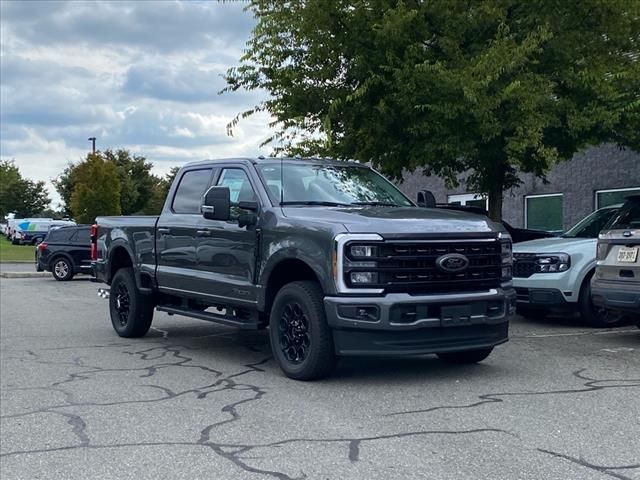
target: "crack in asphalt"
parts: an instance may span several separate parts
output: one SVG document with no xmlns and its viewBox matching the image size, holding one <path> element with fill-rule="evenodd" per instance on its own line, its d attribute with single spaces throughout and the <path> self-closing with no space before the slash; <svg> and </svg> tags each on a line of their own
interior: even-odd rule
<svg viewBox="0 0 640 480">
<path fill-rule="evenodd" d="M 200 348 L 179 344 L 166 344 L 171 340 L 169 330 L 156 329 L 161 335 L 162 345 L 150 346 L 140 350 L 122 352 L 143 361 L 156 362 L 151 365 L 128 368 L 106 368 L 87 364 L 86 357 L 73 356 L 70 361 L 58 362 L 43 359 L 41 355 L 31 350 L 23 351 L 28 357 L 20 360 L 52 365 L 72 366 L 83 370 L 67 373 L 67 377 L 48 386 L 7 388 L 6 391 L 41 390 L 61 393 L 64 397 L 64 403 L 0 417 L 4 419 L 11 419 L 44 413 L 63 416 L 79 443 L 72 445 L 47 448 L 18 450 L 2 453 L 0 457 L 6 457 L 82 449 L 103 449 L 154 446 L 184 446 L 205 448 L 247 473 L 259 474 L 280 480 L 300 480 L 308 477 L 302 470 L 296 477 L 273 469 L 260 468 L 251 464 L 252 453 L 259 449 L 270 449 L 298 443 L 327 444 L 344 444 L 346 459 L 353 464 L 359 462 L 362 448 L 366 443 L 419 436 L 462 435 L 495 433 L 520 438 L 515 434 L 501 428 L 480 428 L 464 430 L 420 430 L 359 437 L 299 438 L 288 438 L 268 443 L 254 443 L 250 444 L 217 442 L 212 436 L 216 429 L 242 419 L 241 407 L 261 400 L 269 392 L 266 388 L 243 381 L 248 374 L 265 373 L 263 366 L 271 360 L 271 356 L 243 365 L 244 369 L 235 373 L 226 373 L 204 365 L 198 364 L 186 353 Z M 220 410 L 227 418 L 207 425 L 200 430 L 199 438 L 194 441 L 117 443 L 113 444 L 96 444 L 91 441 L 86 421 L 80 415 L 67 411 L 71 408 L 89 406 L 99 407 L 117 405 L 154 403 L 192 394 L 196 400 L 206 401 L 211 396 L 228 391 L 239 391 L 250 392 L 251 396 L 222 405 Z M 63 388 L 75 382 L 98 379 L 98 375 L 111 372 L 131 372 L 140 373 L 139 378 L 152 378 L 165 368 L 180 368 L 197 369 L 212 377 L 211 383 L 180 391 L 175 391 L 163 385 L 143 384 L 137 386 L 159 391 L 159 398 L 105 402 L 83 402 L 78 400 L 73 393 Z M 583 381 L 583 388 L 551 390 L 536 392 L 501 392 L 478 395 L 479 401 L 464 405 L 441 405 L 429 408 L 388 413 L 384 417 L 434 412 L 438 410 L 474 408 L 484 404 L 503 402 L 505 397 L 570 394 L 577 394 L 615 388 L 640 388 L 640 379 L 596 379 L 585 376 L 586 368 L 572 372 L 573 376 Z M 538 448 L 539 452 L 557 457 L 615 478 L 628 479 L 619 470 L 640 468 L 640 464 L 620 466 L 601 466 L 557 452 Z M 116 343 L 108 345 L 97 345 L 77 348 L 113 348 L 130 347 L 131 344 Z M 250 344 L 239 344 L 255 353 L 262 353 L 261 349 Z M 228 332 L 193 338 L 207 338 L 213 336 L 232 337 Z M 40 352 L 72 349 L 73 346 L 39 350 Z"/>
<path fill-rule="evenodd" d="M 587 369 L 582 369 L 572 372 L 572 375 L 582 380 L 587 380 L 582 386 L 586 388 L 572 389 L 565 389 L 531 392 L 501 392 L 478 395 L 479 401 L 464 405 L 442 405 L 423 409 L 407 410 L 389 413 L 384 415 L 386 417 L 424 413 L 428 413 L 440 410 L 468 409 L 477 407 L 485 404 L 500 403 L 504 401 L 501 397 L 534 396 L 552 395 L 573 394 L 577 394 L 615 388 L 635 388 L 640 387 L 640 379 L 607 379 L 599 380 L 586 377 L 581 374 Z M 612 384 L 602 384 L 612 382 Z"/>
<path fill-rule="evenodd" d="M 576 464 L 609 476 L 623 480 L 633 480 L 632 478 L 611 470 L 615 470 L 640 469 L 640 463 L 636 464 L 620 466 L 602 466 L 591 463 L 581 458 L 577 458 L 564 454 L 540 448 L 537 448 L 538 451 L 555 457 L 564 459 Z"/>
</svg>

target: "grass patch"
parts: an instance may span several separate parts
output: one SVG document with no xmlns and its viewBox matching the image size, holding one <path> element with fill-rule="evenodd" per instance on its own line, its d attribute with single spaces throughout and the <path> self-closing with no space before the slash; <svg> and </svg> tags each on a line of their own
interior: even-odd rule
<svg viewBox="0 0 640 480">
<path fill-rule="evenodd" d="M 27 261 L 34 262 L 35 254 L 34 246 L 30 245 L 14 245 L 3 236 L 0 239 L 0 263 Z"/>
</svg>

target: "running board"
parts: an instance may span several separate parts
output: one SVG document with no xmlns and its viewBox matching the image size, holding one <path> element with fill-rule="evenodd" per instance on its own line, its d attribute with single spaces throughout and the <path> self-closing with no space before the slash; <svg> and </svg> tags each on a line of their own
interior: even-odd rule
<svg viewBox="0 0 640 480">
<path fill-rule="evenodd" d="M 258 329 L 258 323 L 253 315 L 249 315 L 245 320 L 239 319 L 236 315 L 218 314 L 202 311 L 172 306 L 158 305 L 155 310 L 165 312 L 171 315 L 180 315 L 188 317 L 212 322 L 228 326 L 236 327 L 241 329 L 252 330 Z"/>
</svg>

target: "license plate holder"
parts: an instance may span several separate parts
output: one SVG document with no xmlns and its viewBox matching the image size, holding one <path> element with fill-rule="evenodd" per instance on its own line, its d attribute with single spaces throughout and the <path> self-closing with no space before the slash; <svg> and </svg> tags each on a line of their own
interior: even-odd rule
<svg viewBox="0 0 640 480">
<path fill-rule="evenodd" d="M 440 310 L 441 326 L 450 326 L 471 325 L 471 305 L 451 305 L 449 306 L 442 306 Z"/>
<path fill-rule="evenodd" d="M 620 247 L 617 254 L 617 261 L 621 263 L 635 263 L 638 256 L 638 252 L 639 248 L 637 247 L 627 248 L 629 247 Z"/>
</svg>

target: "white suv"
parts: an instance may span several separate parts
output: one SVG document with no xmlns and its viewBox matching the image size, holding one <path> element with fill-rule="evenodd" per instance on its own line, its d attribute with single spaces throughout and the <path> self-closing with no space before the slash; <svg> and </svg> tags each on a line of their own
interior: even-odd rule
<svg viewBox="0 0 640 480">
<path fill-rule="evenodd" d="M 586 322 L 597 327 L 613 326 L 621 322 L 622 315 L 594 306 L 591 300 L 590 280 L 594 273 L 596 264 L 597 235 L 619 209 L 622 205 L 613 205 L 595 211 L 559 237 L 534 240 L 513 245 L 514 262 L 513 267 L 513 282 L 517 295 L 518 313 L 526 317 L 540 318 L 551 310 L 578 311 Z"/>
</svg>

